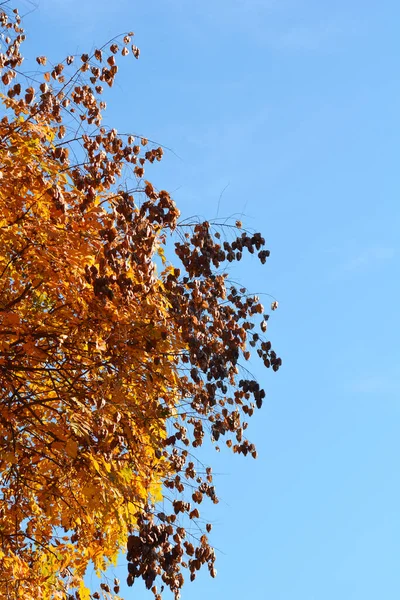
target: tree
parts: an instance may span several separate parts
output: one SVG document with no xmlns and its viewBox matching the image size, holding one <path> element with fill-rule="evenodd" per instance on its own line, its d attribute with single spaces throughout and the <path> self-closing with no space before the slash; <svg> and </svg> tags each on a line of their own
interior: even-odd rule
<svg viewBox="0 0 400 600">
<path fill-rule="evenodd" d="M 101 584 L 99 592 L 87 590 L 82 579 L 90 562 L 102 574 L 127 547 L 129 585 L 140 576 L 159 599 L 158 578 L 179 597 L 185 568 L 193 580 L 204 563 L 214 577 L 215 554 L 208 541 L 209 523 L 196 541 L 185 531 L 184 522 L 201 520 L 198 506 L 205 496 L 218 503 L 210 467 L 197 474 L 189 447 L 198 448 L 206 436 L 217 442 L 223 436 L 235 453 L 256 455 L 255 447 L 244 437 L 245 419 L 261 406 L 265 393 L 253 378 L 240 377 L 240 363 L 249 359 L 251 346 L 267 367 L 277 370 L 281 363 L 265 336 L 268 318 L 258 298 L 229 283 L 225 263 L 240 260 L 243 252 L 256 253 L 263 264 L 269 255 L 262 234 L 245 232 L 239 222 L 234 225 L 179 221 L 180 213 L 170 195 L 143 179 L 146 165 L 162 159 L 162 148 L 102 126 L 103 84 L 112 87 L 117 71 L 116 54 L 140 56 L 129 33 L 80 58 L 71 56 L 48 70 L 45 56 L 38 57 L 37 90 L 22 66 L 21 44 L 26 39 L 17 10 L 0 14 L 3 33 L 0 72 L 5 92 L 1 97 L 3 113 L 0 123 L 0 537 L 0 596 L 9 599 L 109 598 L 119 593 L 119 582 Z M 158 500 L 171 497 L 171 514 L 159 512 Z M 166 245 L 174 238 L 174 265 L 167 259 Z M 133 190 L 125 187 L 126 175 L 133 172 L 137 181 Z"/>
</svg>

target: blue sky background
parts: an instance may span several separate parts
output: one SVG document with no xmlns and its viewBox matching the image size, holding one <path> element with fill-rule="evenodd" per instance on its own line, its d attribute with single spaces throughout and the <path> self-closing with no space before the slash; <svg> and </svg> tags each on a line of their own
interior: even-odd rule
<svg viewBox="0 0 400 600">
<path fill-rule="evenodd" d="M 121 31 L 133 29 L 142 54 L 139 61 L 124 59 L 105 122 L 120 130 L 142 133 L 173 149 L 151 176 L 158 185 L 171 191 L 184 215 L 224 216 L 244 212 L 243 223 L 264 233 L 272 256 L 264 268 L 254 261 L 243 262 L 234 273 L 253 291 L 274 294 L 281 305 L 270 321 L 270 336 L 284 363 L 277 375 L 253 367 L 268 392 L 267 401 L 250 424 L 250 437 L 258 445 L 259 460 L 212 453 L 221 504 L 206 511 L 214 525 L 212 541 L 219 550 L 216 581 L 205 574 L 184 589 L 182 600 L 258 598 L 276 600 L 393 600 L 400 597 L 399 362 L 399 111 L 400 4 L 394 0 L 335 0 L 159 0 L 37 0 L 38 9 L 26 18 L 30 53 L 50 54 L 54 61 L 93 48 Z M 152 597 L 136 584 L 125 596 L 144 599 Z M 122 581 L 127 576 L 124 567 L 116 569 Z"/>
</svg>

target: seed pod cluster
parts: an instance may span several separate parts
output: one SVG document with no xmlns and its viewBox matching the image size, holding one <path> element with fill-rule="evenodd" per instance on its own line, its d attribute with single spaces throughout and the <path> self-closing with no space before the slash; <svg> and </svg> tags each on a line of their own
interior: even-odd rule
<svg viewBox="0 0 400 600">
<path fill-rule="evenodd" d="M 203 534 L 197 544 L 188 539 L 188 534 L 184 528 L 177 526 L 173 527 L 174 517 L 167 517 L 162 513 L 155 514 L 144 511 L 138 515 L 137 533 L 129 536 L 127 544 L 128 574 L 127 584 L 133 586 L 135 579 L 141 577 L 144 581 L 147 589 L 151 589 L 157 598 L 158 592 L 155 583 L 157 576 L 161 576 L 162 582 L 174 593 L 175 598 L 179 598 L 184 581 L 181 571 L 181 567 L 188 568 L 192 582 L 203 565 L 207 565 L 210 574 L 215 577 L 215 550 L 209 545 L 207 536 Z"/>
</svg>

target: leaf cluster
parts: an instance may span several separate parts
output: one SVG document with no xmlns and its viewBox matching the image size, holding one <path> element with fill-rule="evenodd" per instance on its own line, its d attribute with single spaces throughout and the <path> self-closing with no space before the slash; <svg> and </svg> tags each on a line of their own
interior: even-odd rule
<svg viewBox="0 0 400 600">
<path fill-rule="evenodd" d="M 262 234 L 243 231 L 242 224 L 218 227 L 215 223 L 180 221 L 180 213 L 172 197 L 143 178 L 148 164 L 161 160 L 164 149 L 134 135 L 123 135 L 103 125 L 103 85 L 113 86 L 118 70 L 117 55 L 140 57 L 131 32 L 99 49 L 48 67 L 47 58 L 39 55 L 34 80 L 22 70 L 21 45 L 26 37 L 17 11 L 1 12 L 0 22 L 3 32 L 0 60 L 3 112 L 0 123 L 0 595 L 6 599 L 109 598 L 119 593 L 119 581 L 101 583 L 100 590 L 89 592 L 82 579 L 90 562 L 103 575 L 127 546 L 128 585 L 141 577 L 158 600 L 165 585 L 179 598 L 186 569 L 192 580 L 204 564 L 215 577 L 215 553 L 207 537 L 212 525 L 202 523 L 199 506 L 205 498 L 218 503 L 211 467 L 197 468 L 191 452 L 208 438 L 215 443 L 222 438 L 234 452 L 256 457 L 256 448 L 245 436 L 247 420 L 262 403 L 266 393 L 251 376 L 242 376 L 253 348 L 266 367 L 278 371 L 281 363 L 266 336 L 268 317 L 258 297 L 230 282 L 226 264 L 242 260 L 244 252 L 255 254 L 263 264 L 269 255 Z M 171 238 L 176 243 L 173 264 L 166 259 L 166 248 Z M 160 500 L 170 513 L 160 511 Z M 131 190 L 125 183 L 134 180 Z"/>
</svg>

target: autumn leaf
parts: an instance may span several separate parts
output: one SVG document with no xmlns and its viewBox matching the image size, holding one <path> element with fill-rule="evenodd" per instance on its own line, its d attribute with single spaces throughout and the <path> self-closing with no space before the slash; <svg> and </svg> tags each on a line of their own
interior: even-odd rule
<svg viewBox="0 0 400 600">
<path fill-rule="evenodd" d="M 76 441 L 72 439 L 69 439 L 65 447 L 67 454 L 72 458 L 76 458 L 78 451 L 78 445 Z"/>
</svg>

